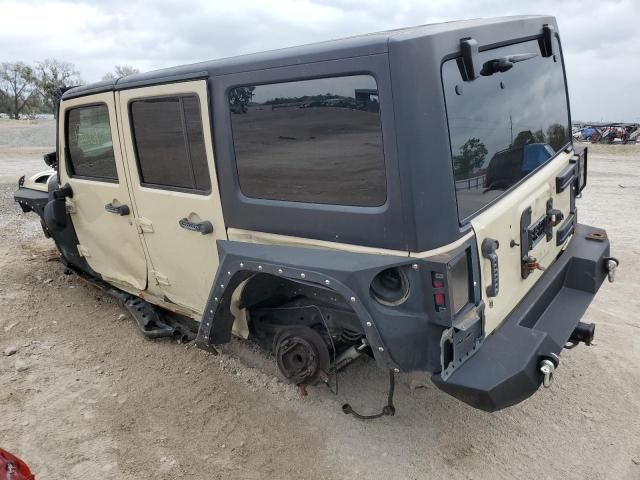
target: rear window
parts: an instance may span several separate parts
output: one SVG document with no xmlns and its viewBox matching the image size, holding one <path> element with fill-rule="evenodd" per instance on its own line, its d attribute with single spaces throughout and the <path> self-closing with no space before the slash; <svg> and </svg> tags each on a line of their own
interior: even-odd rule
<svg viewBox="0 0 640 480">
<path fill-rule="evenodd" d="M 455 175 L 459 217 L 462 222 L 483 208 L 548 161 L 570 141 L 570 134 L 568 110 L 564 77 L 559 45 L 554 38 L 554 57 L 542 57 L 538 41 L 534 40 L 480 52 L 479 59 L 484 71 L 479 78 L 468 82 L 463 82 L 456 58 L 445 62 L 442 71 L 449 126 L 453 164 Z M 492 73 L 492 64 L 507 59 L 513 64 L 509 70 Z"/>
<path fill-rule="evenodd" d="M 386 183 L 378 92 L 375 79 L 368 75 L 345 76 L 233 88 L 228 95 L 238 176 L 241 190 L 247 197 L 296 202 L 357 206 L 380 206 L 386 202 Z"/>
</svg>

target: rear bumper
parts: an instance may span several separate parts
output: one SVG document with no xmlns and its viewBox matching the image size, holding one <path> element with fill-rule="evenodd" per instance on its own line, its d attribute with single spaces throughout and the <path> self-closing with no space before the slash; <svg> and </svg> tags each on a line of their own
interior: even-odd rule
<svg viewBox="0 0 640 480">
<path fill-rule="evenodd" d="M 439 388 L 474 407 L 487 411 L 495 411 L 515 404 L 531 396 L 540 386 L 542 379 L 539 366 L 541 360 L 560 353 L 607 275 L 605 260 L 609 255 L 609 242 L 605 235 L 602 241 L 588 240 L 587 235 L 594 232 L 604 233 L 603 230 L 579 224 L 571 241 L 563 253 L 545 273 L 499 328 L 488 337 L 479 351 L 460 367 L 444 382 L 438 373 L 431 378 Z"/>
</svg>

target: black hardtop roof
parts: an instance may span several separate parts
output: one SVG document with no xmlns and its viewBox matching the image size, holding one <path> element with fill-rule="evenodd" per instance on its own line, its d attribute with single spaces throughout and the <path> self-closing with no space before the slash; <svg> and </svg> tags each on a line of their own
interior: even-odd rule
<svg viewBox="0 0 640 480">
<path fill-rule="evenodd" d="M 387 53 L 389 42 L 402 42 L 445 33 L 460 32 L 460 38 L 465 38 L 465 30 L 481 27 L 529 22 L 534 22 L 540 25 L 549 21 L 554 21 L 553 17 L 540 15 L 526 15 L 466 20 L 429 24 L 361 35 L 340 39 L 292 47 L 201 62 L 157 70 L 128 76 L 113 80 L 97 82 L 72 88 L 65 93 L 62 98 L 66 99 L 103 92 L 185 80 L 230 74 L 267 68 L 274 68 L 292 65 L 383 53 Z"/>
</svg>

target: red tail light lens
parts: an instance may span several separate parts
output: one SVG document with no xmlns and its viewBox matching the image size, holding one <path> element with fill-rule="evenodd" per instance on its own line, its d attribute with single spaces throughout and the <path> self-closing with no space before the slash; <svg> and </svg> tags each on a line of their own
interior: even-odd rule
<svg viewBox="0 0 640 480">
<path fill-rule="evenodd" d="M 446 297 L 444 292 L 440 292 L 436 291 L 445 288 L 444 287 L 444 273 L 438 272 L 432 272 L 432 285 L 436 292 L 434 294 L 434 302 L 435 310 L 439 312 L 446 309 Z"/>
<path fill-rule="evenodd" d="M 443 293 L 435 293 L 434 296 L 434 302 L 436 310 L 437 311 L 441 311 L 445 309 L 446 307 L 446 301 L 445 294 Z"/>
</svg>

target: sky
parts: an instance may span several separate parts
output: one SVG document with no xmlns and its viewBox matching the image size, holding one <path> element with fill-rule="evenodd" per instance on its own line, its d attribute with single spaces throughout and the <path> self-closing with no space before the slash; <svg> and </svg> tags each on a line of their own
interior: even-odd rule
<svg viewBox="0 0 640 480">
<path fill-rule="evenodd" d="M 564 52 L 573 120 L 640 122 L 640 0 L 537 0 L 533 2 L 513 0 L 395 0 L 297 0 L 230 1 L 210 0 L 176 1 L 162 0 L 145 1 L 127 0 L 0 0 L 1 23 L 0 34 L 0 61 L 18 61 L 33 62 L 49 58 L 73 62 L 85 82 L 97 81 L 115 65 L 133 65 L 142 71 L 391 29 L 443 21 L 521 14 L 551 14 L 557 17 Z"/>
</svg>

